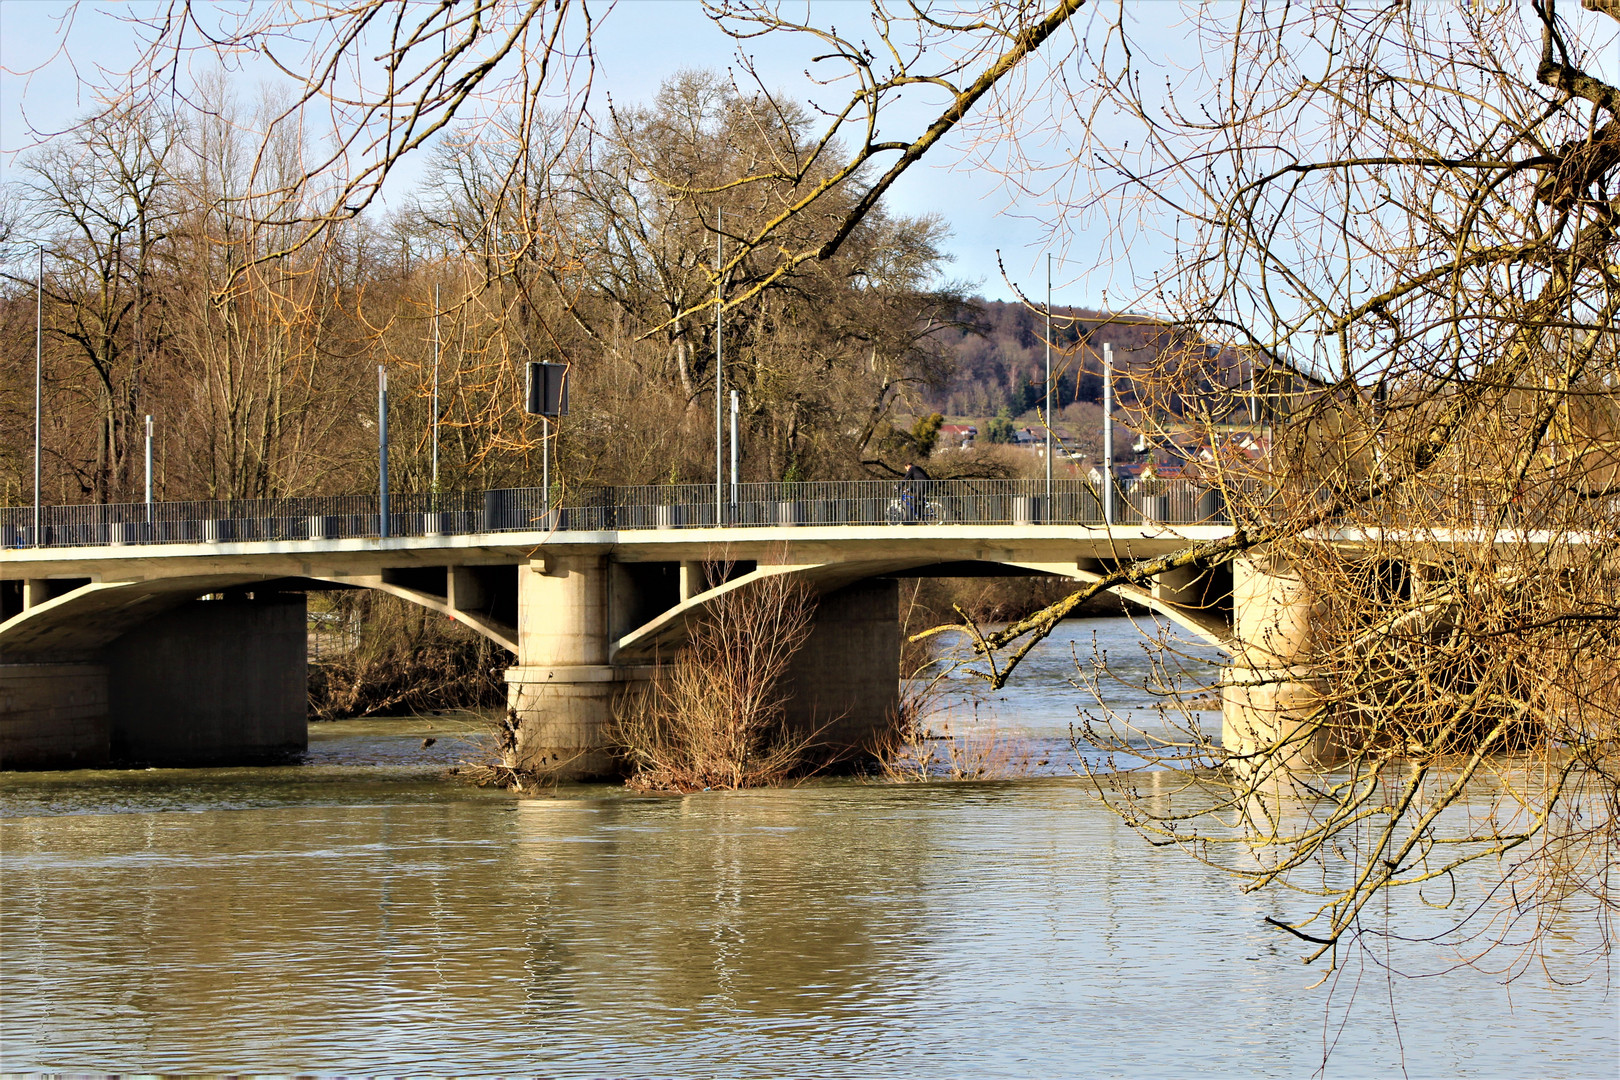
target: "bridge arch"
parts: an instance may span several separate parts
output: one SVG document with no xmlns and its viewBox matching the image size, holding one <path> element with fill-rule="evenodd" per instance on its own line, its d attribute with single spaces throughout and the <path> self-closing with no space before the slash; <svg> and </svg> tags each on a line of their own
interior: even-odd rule
<svg viewBox="0 0 1620 1080">
<path fill-rule="evenodd" d="M 207 574 L 148 580 L 91 582 L 35 605 L 0 624 L 0 657 L 20 657 L 41 654 L 78 654 L 98 651 L 149 620 L 211 593 L 275 584 L 282 592 L 306 592 L 329 588 L 366 588 L 391 595 L 452 618 L 509 651 L 517 653 L 517 632 L 480 613 L 456 608 L 450 599 L 383 580 L 382 576 L 289 578 L 283 575 L 245 574 Z"/>
<path fill-rule="evenodd" d="M 891 559 L 799 564 L 761 565 L 754 570 L 689 597 L 612 642 L 609 654 L 616 664 L 650 659 L 661 651 L 676 648 L 686 640 L 690 625 L 721 597 L 768 577 L 790 574 L 805 582 L 814 595 L 826 594 L 867 579 L 922 570 L 932 566 L 962 566 L 961 562 L 943 562 L 935 556 L 921 559 Z M 1160 615 L 1206 643 L 1230 650 L 1231 634 L 1225 620 L 1209 610 L 1176 603 L 1150 589 L 1121 584 L 1107 591 Z M 1081 586 L 1102 579 L 1100 574 L 1075 567 L 1057 567 L 1050 564 L 1011 559 L 976 559 L 971 562 L 1025 570 L 1037 575 L 1066 578 Z"/>
</svg>

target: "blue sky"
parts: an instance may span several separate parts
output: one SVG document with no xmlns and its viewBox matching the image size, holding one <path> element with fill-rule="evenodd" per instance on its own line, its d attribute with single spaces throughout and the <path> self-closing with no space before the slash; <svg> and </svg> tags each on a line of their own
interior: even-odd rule
<svg viewBox="0 0 1620 1080">
<path fill-rule="evenodd" d="M 83 3 L 75 11 L 64 52 L 61 15 L 71 7 L 65 0 L 0 0 L 0 157 L 0 178 L 12 176 L 18 151 L 33 142 L 28 127 L 58 130 L 95 106 L 78 76 L 126 67 L 134 58 L 133 33 L 119 18 L 121 4 Z M 954 167 L 952 147 L 943 147 L 925 167 L 912 169 L 893 190 L 888 206 L 901 214 L 938 213 L 949 222 L 952 232 L 949 250 L 955 258 L 947 273 L 990 298 L 1011 298 L 996 268 L 996 249 L 1003 251 L 1009 271 L 1022 277 L 1024 286 L 1044 292 L 1045 242 L 1039 226 L 1021 218 L 997 178 L 978 169 Z M 621 103 L 649 98 L 662 80 L 685 66 L 725 69 L 736 63 L 736 44 L 718 31 L 695 4 L 681 0 L 622 0 L 603 22 L 599 37 L 597 85 Z M 807 58 L 802 48 L 768 50 L 755 43 L 749 49 L 768 87 L 794 97 L 810 97 L 817 89 L 803 76 Z M 1069 280 L 1075 295 L 1055 297 L 1058 303 L 1095 304 L 1101 302 L 1059 269 L 1059 280 Z M 408 162 L 387 189 L 396 198 L 411 186 L 420 165 Z M 851 24 L 865 17 L 865 3 L 822 3 L 818 7 L 848 8 Z M 922 108 L 900 117 L 927 122 Z"/>
<path fill-rule="evenodd" d="M 938 213 L 953 230 L 948 249 L 955 259 L 946 273 L 991 299 L 1013 298 L 996 265 L 998 249 L 1015 281 L 1037 299 L 1043 294 L 1047 251 L 1057 251 L 1055 303 L 1091 307 L 1126 306 L 1133 276 L 1139 283 L 1168 262 L 1166 237 L 1177 225 L 1147 202 L 1137 229 L 1110 237 L 1090 228 L 1081 215 L 1067 209 L 1060 239 L 1048 237 L 1050 210 L 1039 198 L 1015 195 L 1007 181 L 1027 180 L 1036 191 L 1053 181 L 1040 175 L 1042 166 L 1061 166 L 1072 154 L 1074 113 L 1057 109 L 1043 129 L 1037 117 L 1020 150 L 1031 156 L 1024 172 L 963 164 L 965 137 L 938 147 L 891 190 L 888 206 L 896 214 Z M 93 106 L 80 78 L 127 67 L 134 58 L 133 30 L 118 16 L 158 5 L 152 0 L 128 5 L 82 0 L 63 51 L 60 15 L 71 8 L 67 0 L 0 0 L 0 181 L 12 173 L 18 151 L 32 141 L 24 118 L 39 128 L 60 129 Z M 596 90 L 621 103 L 646 100 L 663 80 L 682 68 L 728 69 L 737 63 L 736 43 L 719 31 L 693 0 L 618 0 L 598 26 Z M 1089 20 L 1110 18 L 1122 10 L 1140 50 L 1132 56 L 1151 80 L 1177 81 L 1188 102 L 1197 102 L 1200 60 L 1182 25 L 1183 9 L 1167 0 L 1145 0 L 1117 9 L 1107 4 L 1072 24 L 1064 48 L 1074 47 L 1074 36 L 1098 32 Z M 747 44 L 767 87 L 791 98 L 833 100 L 805 76 L 812 50 L 800 40 L 768 38 Z M 865 0 L 812 0 L 815 18 L 858 36 L 871 17 Z M 936 114 L 923 88 L 919 99 L 885 116 L 886 135 L 912 137 Z M 1049 72 L 1036 63 L 1021 73 L 1029 99 L 1039 101 L 1040 78 L 1083 87 L 1086 75 L 1071 65 Z M 1613 26 L 1570 1 L 1560 8 L 1580 33 L 1604 33 L 1614 42 Z M 409 191 L 420 171 L 420 162 L 405 162 L 383 193 L 396 202 Z M 269 78 L 249 68 L 232 77 L 246 89 Z M 1612 46 L 1599 55 L 1599 69 L 1610 75 L 1620 60 Z M 1086 194 L 1065 189 L 1051 194 L 1070 208 Z M 1107 132 L 1110 116 L 1091 117 L 1094 130 Z M 599 14 L 610 6 L 593 0 L 591 9 Z M 1079 172 L 1082 186 L 1098 174 Z M 1112 132 L 1115 142 L 1130 135 L 1122 129 Z"/>
</svg>

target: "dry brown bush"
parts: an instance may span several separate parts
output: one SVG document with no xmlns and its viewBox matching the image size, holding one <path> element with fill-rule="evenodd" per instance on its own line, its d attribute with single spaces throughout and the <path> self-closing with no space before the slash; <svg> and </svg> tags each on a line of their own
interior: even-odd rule
<svg viewBox="0 0 1620 1080">
<path fill-rule="evenodd" d="M 806 585 L 786 575 L 775 575 L 722 594 L 694 629 L 687 645 L 645 688 L 624 698 L 617 710 L 609 737 L 630 766 L 628 785 L 637 790 L 693 791 L 768 786 L 791 778 L 806 761 L 817 732 L 790 730 L 786 723 L 788 690 L 784 680 L 791 661 L 811 632 L 814 604 Z"/>
<path fill-rule="evenodd" d="M 979 718 L 976 707 L 971 719 L 958 714 L 964 704 L 959 697 L 967 693 L 970 704 L 977 705 L 977 684 L 949 681 L 963 657 L 941 646 L 939 637 L 913 638 L 914 630 L 933 625 L 938 618 L 923 597 L 938 581 L 919 579 L 901 590 L 901 623 L 900 702 L 893 719 L 871 750 L 880 777 L 893 782 L 925 782 L 937 780 L 1004 779 L 1027 775 L 1031 757 L 1027 740 L 1015 732 L 1003 731 L 994 721 Z M 959 583 L 978 583 L 976 579 L 959 579 Z M 1025 582 L 1040 579 L 998 579 Z"/>
<path fill-rule="evenodd" d="M 993 720 L 960 718 L 949 714 L 925 713 L 907 718 L 897 725 L 898 736 L 885 745 L 877 758 L 881 777 L 893 782 L 917 782 L 1014 779 L 1029 775 L 1032 754 L 1028 739 L 1015 730 L 1004 729 Z"/>
</svg>

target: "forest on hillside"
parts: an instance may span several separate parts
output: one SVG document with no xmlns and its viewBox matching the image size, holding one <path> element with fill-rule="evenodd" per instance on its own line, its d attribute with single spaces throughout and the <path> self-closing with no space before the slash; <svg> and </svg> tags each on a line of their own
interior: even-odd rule
<svg viewBox="0 0 1620 1080">
<path fill-rule="evenodd" d="M 1151 397 L 1154 407 L 1179 415 L 1204 408 L 1230 408 L 1230 389 L 1247 377 L 1247 364 L 1235 350 L 1218 349 L 1199 338 L 1150 316 L 1054 305 L 1052 317 L 1053 408 L 1058 411 L 1076 403 L 1100 403 L 1103 396 L 1104 345 L 1112 346 L 1116 396 L 1121 408 L 1142 407 Z M 1004 410 L 1014 418 L 1041 406 L 1045 394 L 1045 314 L 1025 304 L 977 299 L 964 306 L 955 323 L 937 335 L 950 360 L 945 378 L 926 387 L 920 395 L 926 406 L 949 416 L 988 417 Z M 1179 367 L 1187 372 L 1178 388 L 1172 373 Z M 1216 381 L 1228 392 L 1214 393 Z"/>
</svg>

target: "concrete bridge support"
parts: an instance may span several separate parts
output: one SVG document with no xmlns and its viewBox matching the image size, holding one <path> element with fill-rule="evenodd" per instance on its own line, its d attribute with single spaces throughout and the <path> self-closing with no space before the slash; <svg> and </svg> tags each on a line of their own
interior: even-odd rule
<svg viewBox="0 0 1620 1080">
<path fill-rule="evenodd" d="M 671 563 L 665 575 L 660 564 L 615 564 L 604 554 L 573 554 L 532 561 L 519 571 L 519 661 L 507 671 L 509 709 L 515 720 L 503 762 L 511 768 L 574 780 L 610 775 L 618 768 L 606 738 L 616 700 L 650 680 L 655 669 L 644 660 L 615 664 L 610 644 L 664 604 L 691 600 L 711 585 L 702 562 Z M 847 759 L 872 745 L 899 706 L 898 586 L 891 578 L 859 582 L 819 597 L 811 638 L 794 660 L 788 678 L 791 695 L 788 722 L 795 731 L 812 735 L 829 758 Z M 662 588 L 667 578 L 669 596 L 652 601 L 645 593 Z"/>
<path fill-rule="evenodd" d="M 104 663 L 71 660 L 14 662 L 19 658 L 8 657 L 0 665 L 0 769 L 90 768 L 108 764 L 110 757 L 107 669 Z"/>
<path fill-rule="evenodd" d="M 1240 755 L 1250 755 L 1280 743 L 1284 752 L 1271 758 L 1267 767 L 1286 768 L 1301 764 L 1330 764 L 1340 753 L 1322 716 L 1322 682 L 1305 662 L 1312 643 L 1313 600 L 1298 576 L 1280 558 L 1262 556 L 1235 561 L 1233 567 L 1234 654 L 1223 685 L 1222 746 Z"/>
<path fill-rule="evenodd" d="M 121 637 L 107 649 L 109 740 L 112 761 L 170 765 L 275 761 L 295 755 L 307 748 L 307 633 L 304 595 L 227 596 L 219 600 L 190 602 Z"/>
<path fill-rule="evenodd" d="M 511 744 L 504 751 L 506 765 L 517 769 L 575 779 L 608 775 L 615 765 L 605 743 L 615 697 L 629 689 L 634 672 L 609 664 L 608 613 L 609 562 L 603 554 L 579 554 L 534 560 L 519 568 L 519 648 L 517 664 L 507 669 L 508 703 L 517 720 Z"/>
<path fill-rule="evenodd" d="M 811 736 L 831 761 L 846 761 L 872 748 L 899 711 L 900 624 L 898 584 L 893 578 L 865 580 L 822 596 L 817 603 L 814 628 L 802 651 L 794 658 L 788 678 L 791 695 L 788 708 L 788 725 L 793 731 Z"/>
<path fill-rule="evenodd" d="M 0 768 L 79 768 L 113 764 L 187 765 L 244 763 L 281 759 L 300 752 L 307 744 L 306 608 L 301 594 L 246 597 L 240 594 L 225 599 L 187 602 L 158 614 L 98 648 L 6 656 L 0 664 Z"/>
</svg>

